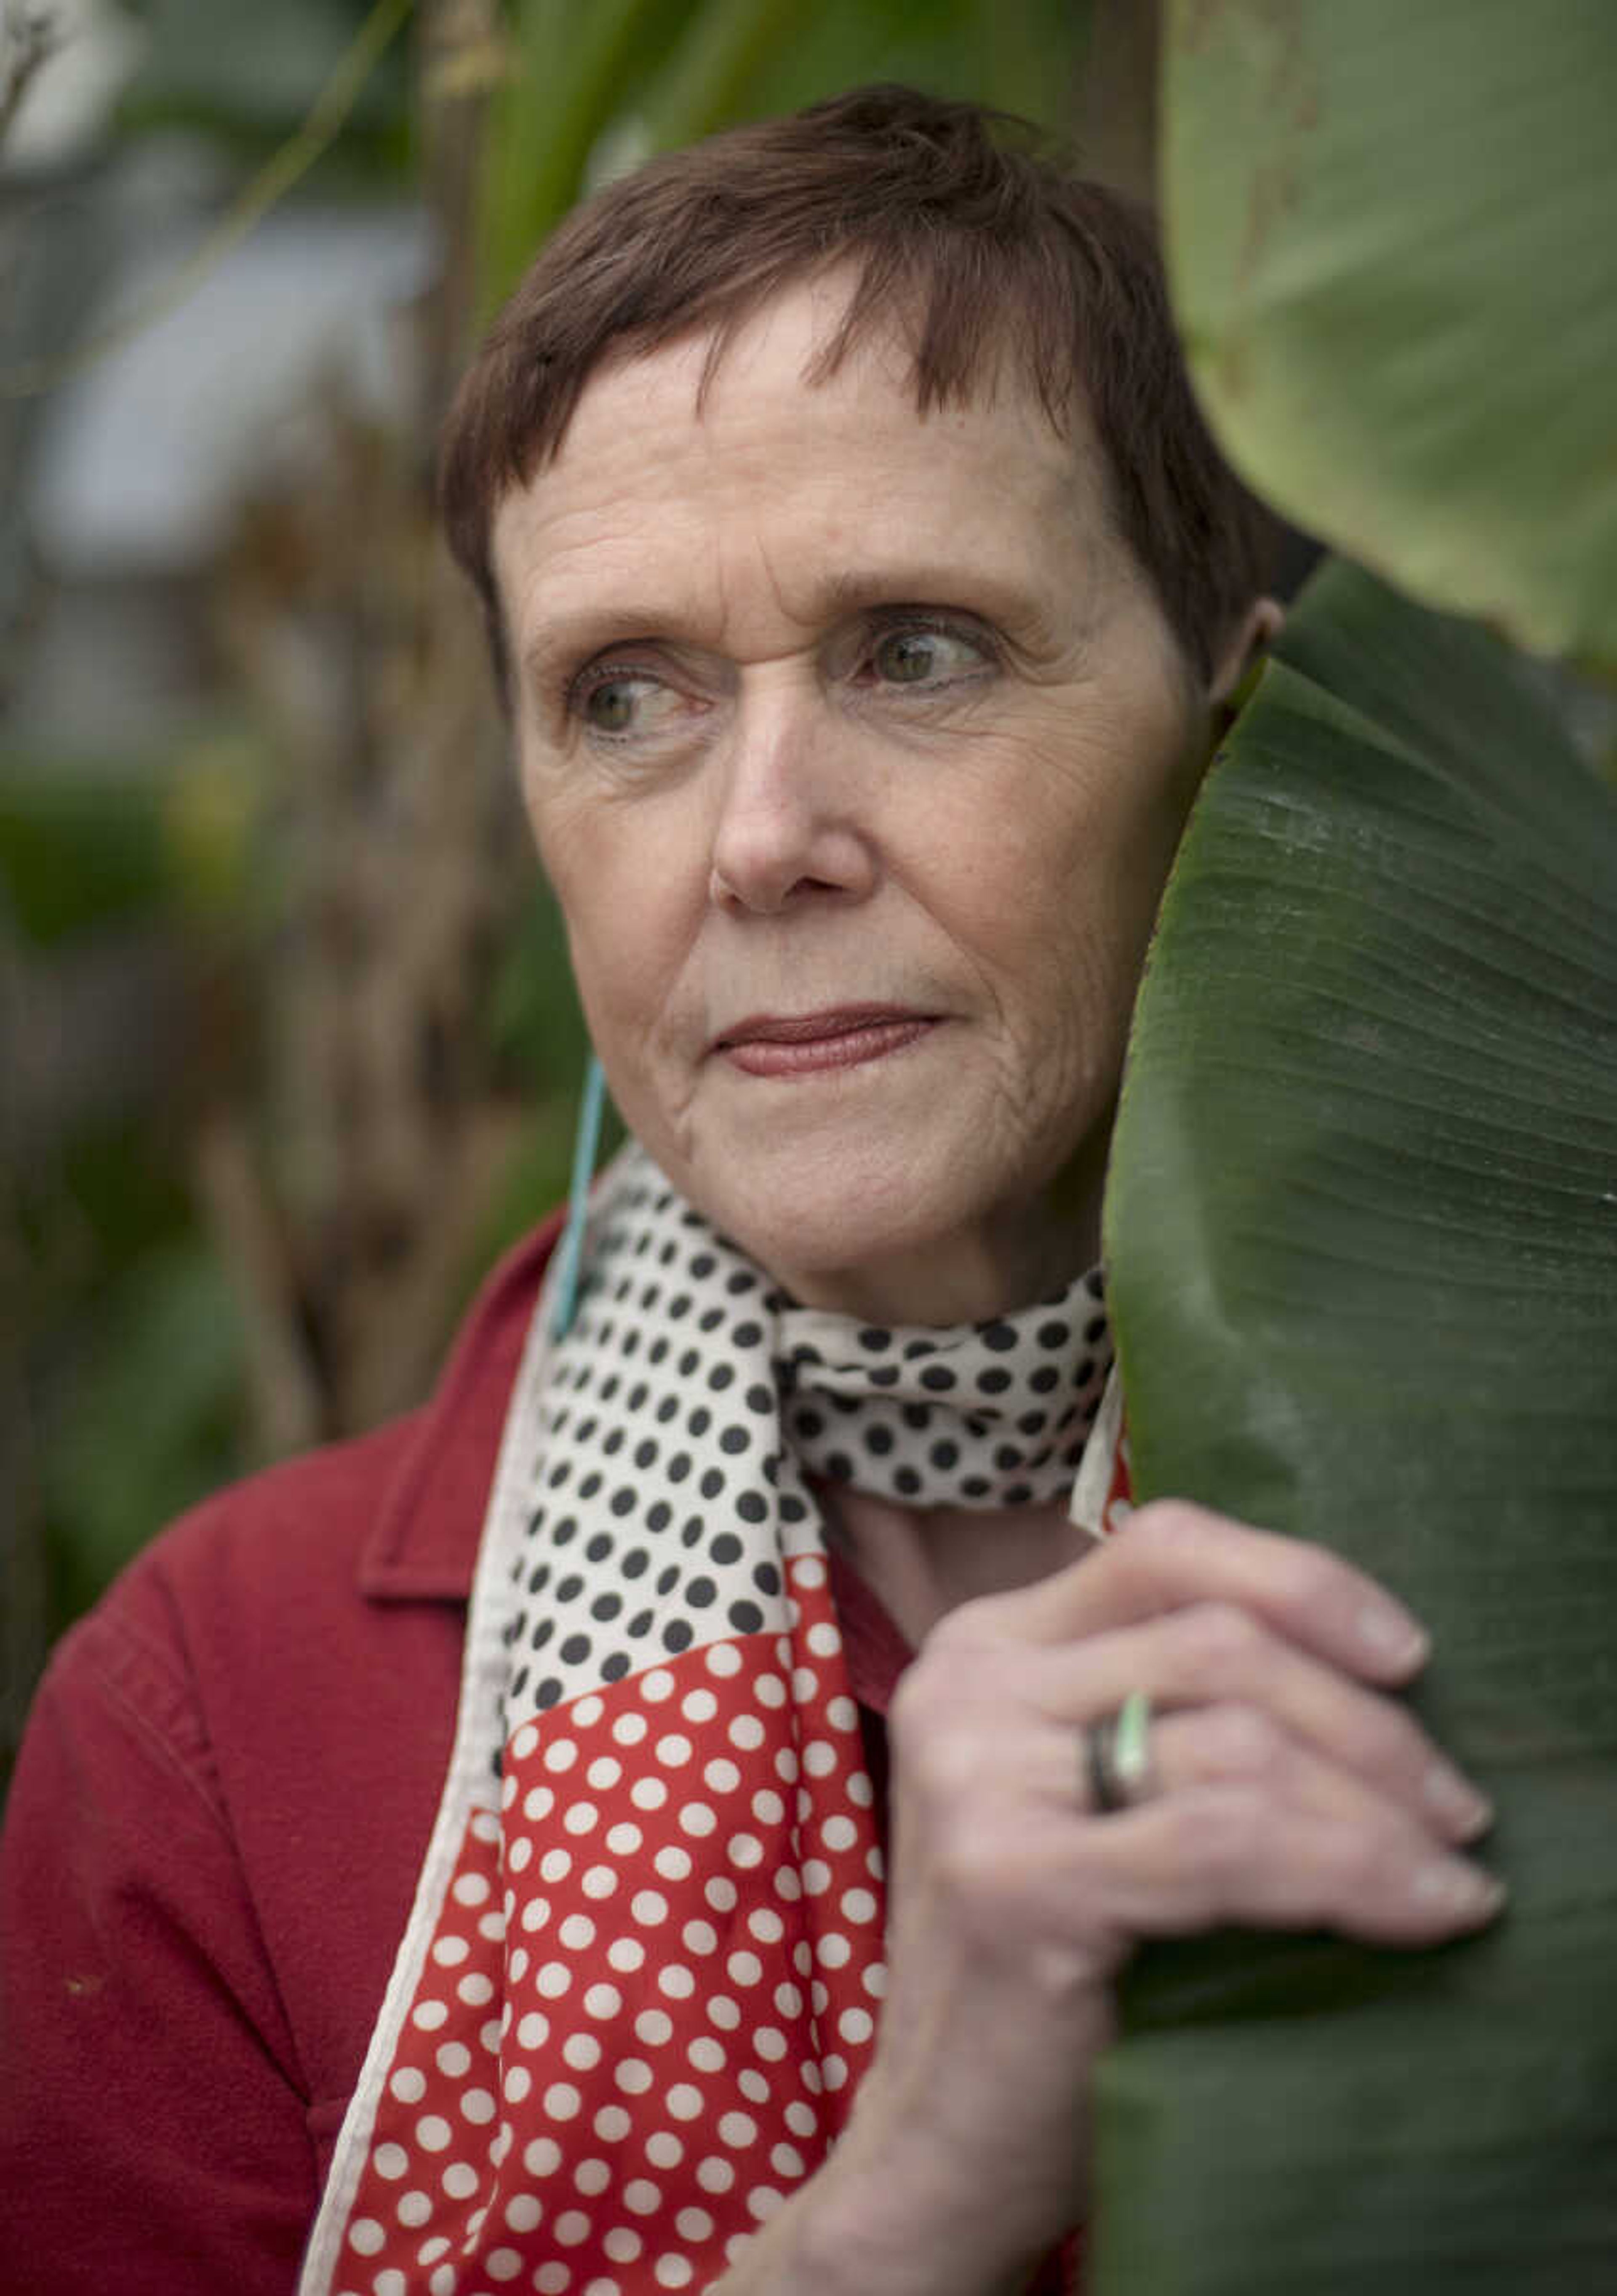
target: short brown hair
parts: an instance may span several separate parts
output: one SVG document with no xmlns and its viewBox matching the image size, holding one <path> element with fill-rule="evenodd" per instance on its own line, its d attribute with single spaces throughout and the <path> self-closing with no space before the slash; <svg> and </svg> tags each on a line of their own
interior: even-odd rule
<svg viewBox="0 0 1617 2296">
<path fill-rule="evenodd" d="M 1144 209 L 1048 157 L 1028 122 L 897 86 L 864 87 L 786 118 L 735 129 L 647 164 L 586 201 L 548 239 L 482 345 L 449 414 L 442 446 L 439 496 L 451 548 L 480 591 L 501 675 L 505 638 L 490 559 L 490 529 L 500 499 L 556 455 L 584 387 L 609 359 L 645 354 L 702 328 L 714 331 L 704 381 L 736 329 L 773 296 L 833 265 L 851 264 L 858 281 L 842 322 L 805 378 L 827 377 L 858 342 L 902 319 L 910 331 L 917 412 L 973 398 L 1006 357 L 1061 432 L 1081 391 L 1109 465 L 1114 514 L 1189 658 L 1204 678 L 1244 609 L 1264 588 L 1276 528 L 1220 459 L 1193 399 L 1173 327 L 1153 224 Z"/>
</svg>

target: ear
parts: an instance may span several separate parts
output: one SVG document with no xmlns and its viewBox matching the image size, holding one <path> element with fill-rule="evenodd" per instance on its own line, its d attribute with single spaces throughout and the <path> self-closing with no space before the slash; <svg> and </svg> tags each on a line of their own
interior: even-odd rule
<svg viewBox="0 0 1617 2296">
<path fill-rule="evenodd" d="M 1235 627 L 1215 663 L 1207 694 L 1208 703 L 1216 709 L 1228 703 L 1251 669 L 1278 633 L 1285 621 L 1285 610 L 1275 598 L 1266 595 L 1255 599 Z"/>
</svg>

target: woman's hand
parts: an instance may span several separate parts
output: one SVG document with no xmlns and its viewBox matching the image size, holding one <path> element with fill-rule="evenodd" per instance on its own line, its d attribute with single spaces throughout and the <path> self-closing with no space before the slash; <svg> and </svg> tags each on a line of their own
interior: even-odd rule
<svg viewBox="0 0 1617 2296">
<path fill-rule="evenodd" d="M 891 1716 L 893 1832 L 889 1993 L 875 2057 L 837 2153 L 803 2195 L 802 2236 L 824 2247 L 819 2286 L 841 2288 L 836 2267 L 857 2255 L 847 2285 L 946 2296 L 1016 2289 L 1037 2258 L 1082 2213 L 1087 2107 L 1092 2062 L 1112 2036 L 1111 1984 L 1137 1941 L 1232 1923 L 1332 1930 L 1383 1945 L 1428 1946 L 1480 1926 L 1497 1910 L 1500 1890 L 1457 1847 L 1485 1829 L 1490 1811 L 1393 1696 L 1424 1664 L 1427 1638 L 1400 1604 L 1362 1574 L 1322 1549 L 1252 1529 L 1182 1502 L 1143 1506 L 1114 1544 L 1035 1587 L 964 1604 L 936 1627 L 900 1686 Z M 1150 1777 L 1137 1806 L 1105 1814 L 1090 1806 L 1082 1733 L 1137 1690 L 1151 1698 Z"/>
</svg>

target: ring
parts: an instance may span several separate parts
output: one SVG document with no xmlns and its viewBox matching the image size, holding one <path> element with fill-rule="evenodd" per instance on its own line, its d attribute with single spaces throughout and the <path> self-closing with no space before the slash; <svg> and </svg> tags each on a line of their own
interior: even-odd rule
<svg viewBox="0 0 1617 2296">
<path fill-rule="evenodd" d="M 1151 1701 L 1145 1692 L 1131 1692 L 1117 1712 L 1084 1726 L 1081 1734 L 1089 1802 L 1097 1813 L 1109 1814 L 1136 1807 L 1147 1797 L 1151 1777 L 1149 1739 Z"/>
</svg>

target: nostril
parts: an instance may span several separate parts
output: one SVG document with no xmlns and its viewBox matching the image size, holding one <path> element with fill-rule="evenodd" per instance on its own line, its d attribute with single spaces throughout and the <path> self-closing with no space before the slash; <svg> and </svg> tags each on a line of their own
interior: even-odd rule
<svg viewBox="0 0 1617 2296">
<path fill-rule="evenodd" d="M 716 866 L 710 876 L 709 903 L 716 907 L 740 909 L 760 914 L 775 914 L 802 897 L 843 896 L 850 890 L 848 885 L 834 879 L 805 874 L 784 880 L 760 877 L 748 880 L 744 890 L 731 883 Z"/>
<path fill-rule="evenodd" d="M 853 823 L 807 806 L 767 815 L 756 808 L 745 817 L 730 817 L 721 824 L 709 848 L 708 905 L 726 911 L 775 914 L 796 901 L 861 894 L 869 890 L 876 871 L 868 841 Z"/>
</svg>

